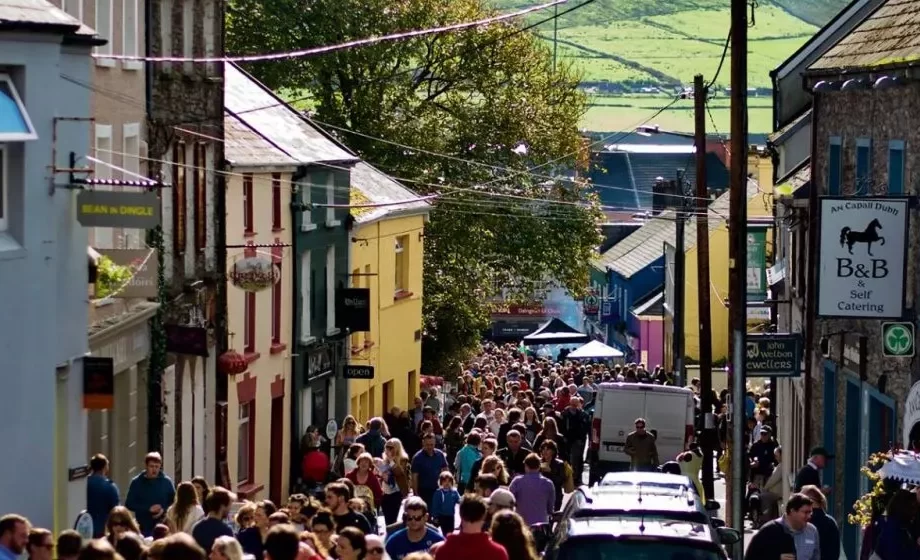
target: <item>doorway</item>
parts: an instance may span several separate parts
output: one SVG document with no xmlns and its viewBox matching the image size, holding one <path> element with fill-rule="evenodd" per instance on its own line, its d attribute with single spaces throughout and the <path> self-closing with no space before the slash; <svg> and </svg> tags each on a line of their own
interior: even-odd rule
<svg viewBox="0 0 920 560">
<path fill-rule="evenodd" d="M 392 380 L 384 383 L 382 389 L 382 399 L 383 413 L 385 414 L 389 413 L 392 409 L 394 405 L 393 400 L 393 386 L 394 382 Z"/>
<path fill-rule="evenodd" d="M 269 494 L 270 499 L 277 504 L 284 503 L 282 493 L 282 480 L 284 472 L 283 463 L 283 447 L 284 443 L 283 439 L 284 425 L 284 396 L 271 399 L 271 417 L 270 454 L 270 471 Z"/>
</svg>

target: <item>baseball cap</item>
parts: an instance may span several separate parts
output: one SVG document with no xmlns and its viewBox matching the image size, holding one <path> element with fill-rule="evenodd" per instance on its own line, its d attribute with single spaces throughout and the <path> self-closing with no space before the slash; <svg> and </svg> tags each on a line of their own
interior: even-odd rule
<svg viewBox="0 0 920 560">
<path fill-rule="evenodd" d="M 761 429 L 761 434 L 765 433 L 770 434 L 772 434 L 773 431 L 771 427 L 769 426 L 762 426 Z"/>
<path fill-rule="evenodd" d="M 821 456 L 830 459 L 834 458 L 834 455 L 828 452 L 826 448 L 818 446 L 813 448 L 810 453 L 810 457 Z"/>
<path fill-rule="evenodd" d="M 514 496 L 508 489 L 498 488 L 490 495 L 488 499 L 489 505 L 493 505 L 502 508 L 514 508 L 516 504 L 516 501 Z"/>
</svg>

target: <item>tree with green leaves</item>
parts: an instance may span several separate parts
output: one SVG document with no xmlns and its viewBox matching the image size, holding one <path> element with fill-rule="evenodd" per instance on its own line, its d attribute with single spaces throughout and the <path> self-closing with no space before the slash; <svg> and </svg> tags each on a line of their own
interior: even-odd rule
<svg viewBox="0 0 920 560">
<path fill-rule="evenodd" d="M 313 117 L 366 160 L 421 194 L 439 194 L 425 232 L 423 372 L 454 376 L 459 362 L 475 350 L 481 334 L 489 325 L 490 300 L 503 288 L 512 299 L 529 299 L 536 288 L 551 278 L 579 297 L 589 285 L 588 266 L 599 242 L 597 202 L 575 172 L 586 161 L 587 150 L 577 125 L 586 108 L 586 97 L 578 88 L 580 75 L 568 64 L 553 70 L 551 54 L 542 41 L 516 24 L 505 23 L 472 29 L 331 52 L 324 55 L 251 64 L 247 69 L 268 86 L 292 98 L 309 99 Z M 287 51 L 340 43 L 351 40 L 478 20 L 495 14 L 482 0 L 231 0 L 228 5 L 227 52 L 246 54 Z"/>
</svg>

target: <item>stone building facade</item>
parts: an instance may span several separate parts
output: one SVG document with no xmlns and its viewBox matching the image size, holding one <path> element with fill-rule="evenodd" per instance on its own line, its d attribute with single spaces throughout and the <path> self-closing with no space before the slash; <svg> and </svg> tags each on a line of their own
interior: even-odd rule
<svg viewBox="0 0 920 560">
<path fill-rule="evenodd" d="M 177 481 L 199 475 L 222 484 L 219 455 L 225 452 L 225 435 L 220 425 L 226 409 L 226 380 L 216 376 L 216 358 L 226 346 L 224 273 L 226 253 L 224 246 L 223 105 L 223 64 L 217 59 L 223 55 L 223 3 L 219 0 L 150 0 L 147 7 L 149 20 L 147 50 L 151 57 L 177 57 L 181 61 L 148 63 L 148 133 L 151 173 L 172 186 L 162 191 L 161 266 L 164 277 L 161 298 L 167 302 L 158 318 L 151 360 L 163 371 L 151 376 L 150 446 L 164 448 L 164 467 Z M 157 346 L 158 341 L 165 341 L 165 349 Z"/>
<path fill-rule="evenodd" d="M 818 215 L 820 197 L 839 196 L 850 202 L 865 197 L 894 199 L 905 196 L 916 196 L 920 170 L 920 159 L 913 147 L 920 144 L 920 116 L 911 108 L 920 97 L 918 74 L 905 63 L 891 63 L 895 60 L 909 60 L 902 51 L 888 53 L 886 37 L 905 25 L 893 16 L 905 9 L 918 13 L 920 2 L 912 0 L 888 0 L 809 68 L 805 83 L 813 93 L 813 121 L 809 234 L 813 257 L 809 261 L 809 283 L 811 347 L 807 348 L 806 364 L 810 369 L 811 397 L 805 404 L 811 408 L 810 441 L 829 449 L 836 456 L 824 471 L 824 484 L 832 487 L 832 511 L 841 523 L 844 550 L 850 558 L 859 553 L 860 530 L 845 520 L 855 500 L 870 488 L 860 469 L 872 453 L 903 445 L 900 427 L 909 390 L 919 375 L 916 357 L 884 357 L 882 327 L 886 320 L 916 321 L 915 302 L 920 294 L 920 286 L 916 282 L 920 244 L 917 210 L 909 206 L 906 239 L 906 275 L 889 275 L 876 286 L 895 291 L 904 282 L 904 310 L 900 318 L 821 318 L 814 312 L 819 299 L 816 270 L 832 257 L 819 253 L 818 234 L 822 217 Z M 905 232 L 888 230 L 882 233 L 892 242 Z"/>
</svg>

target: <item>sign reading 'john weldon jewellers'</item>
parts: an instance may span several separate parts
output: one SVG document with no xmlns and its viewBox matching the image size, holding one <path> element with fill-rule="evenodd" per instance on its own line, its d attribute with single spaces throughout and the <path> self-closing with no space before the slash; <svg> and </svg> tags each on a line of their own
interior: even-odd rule
<svg viewBox="0 0 920 560">
<path fill-rule="evenodd" d="M 907 198 L 827 198 L 820 200 L 820 223 L 818 287 L 818 315 L 826 317 L 850 317 L 872 319 L 901 318 L 904 310 L 907 237 L 909 217 Z"/>
</svg>

